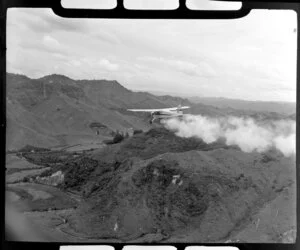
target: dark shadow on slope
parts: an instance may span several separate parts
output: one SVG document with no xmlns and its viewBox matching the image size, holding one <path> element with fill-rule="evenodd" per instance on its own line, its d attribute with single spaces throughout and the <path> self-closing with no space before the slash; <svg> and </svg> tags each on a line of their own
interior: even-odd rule
<svg viewBox="0 0 300 250">
<path fill-rule="evenodd" d="M 120 162 L 131 157 L 137 157 L 143 159 L 148 159 L 156 156 L 162 154 L 169 152 L 184 152 L 194 150 L 207 151 L 216 149 L 221 148 L 228 149 L 230 148 L 238 150 L 240 149 L 236 146 L 227 146 L 224 141 L 220 140 L 209 144 L 205 143 L 202 139 L 198 138 L 182 138 L 177 136 L 172 132 L 162 127 L 157 127 L 159 128 L 154 128 L 144 133 L 136 134 L 121 143 L 117 145 L 113 145 L 102 150 L 92 153 L 92 157 L 98 160 L 103 160 L 104 159 L 111 162 L 116 161 Z"/>
</svg>

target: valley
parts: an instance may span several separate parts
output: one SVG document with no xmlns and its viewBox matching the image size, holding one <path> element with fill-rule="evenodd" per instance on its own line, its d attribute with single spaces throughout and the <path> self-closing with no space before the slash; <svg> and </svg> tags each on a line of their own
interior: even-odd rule
<svg viewBox="0 0 300 250">
<path fill-rule="evenodd" d="M 237 145 L 231 145 L 221 138 L 209 143 L 200 138 L 179 136 L 161 124 L 149 125 L 149 115 L 127 111 L 128 108 L 163 108 L 176 106 L 180 104 L 191 106 L 189 114 L 210 117 L 249 117 L 263 124 L 273 121 L 291 119 L 292 112 L 256 111 L 245 109 L 222 108 L 199 103 L 194 103 L 184 98 L 168 96 L 157 96 L 144 92 L 132 92 L 117 82 L 102 80 L 96 81 L 75 80 L 59 75 L 46 76 L 39 79 L 31 79 L 25 76 L 7 74 L 6 210 L 6 221 L 12 234 L 18 240 L 72 242 L 161 242 L 189 242 L 193 243 L 206 242 L 251 242 L 290 243 L 296 240 L 296 170 L 295 155 L 286 155 L 276 148 L 260 151 L 245 152 Z M 13 221 L 19 216 L 24 223 L 20 227 Z M 122 138 L 117 142 L 113 139 L 120 134 Z M 134 132 L 127 136 L 130 130 Z"/>
</svg>

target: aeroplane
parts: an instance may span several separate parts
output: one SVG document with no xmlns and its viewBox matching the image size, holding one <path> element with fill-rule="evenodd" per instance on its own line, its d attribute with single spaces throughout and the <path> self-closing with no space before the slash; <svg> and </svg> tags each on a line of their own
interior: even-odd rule
<svg viewBox="0 0 300 250">
<path fill-rule="evenodd" d="M 151 113 L 151 117 L 150 124 L 152 124 L 155 120 L 159 120 L 172 118 L 177 117 L 181 117 L 185 114 L 183 114 L 183 110 L 191 108 L 188 106 L 183 106 L 179 105 L 178 107 L 169 108 L 155 109 L 127 109 L 128 111 L 137 112 L 146 112 Z"/>
</svg>

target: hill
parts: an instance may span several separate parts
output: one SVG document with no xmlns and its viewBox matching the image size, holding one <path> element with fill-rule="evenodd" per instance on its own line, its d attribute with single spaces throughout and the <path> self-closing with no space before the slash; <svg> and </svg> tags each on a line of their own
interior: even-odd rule
<svg viewBox="0 0 300 250">
<path fill-rule="evenodd" d="M 91 240 L 115 242 L 225 242 L 232 240 L 259 242 L 295 242 L 294 236 L 287 240 L 285 235 L 290 232 L 295 233 L 296 203 L 295 156 L 287 156 L 273 148 L 263 152 L 243 152 L 238 146 L 227 146 L 224 138 L 210 143 L 195 137 L 188 138 L 180 137 L 158 124 L 149 125 L 149 115 L 127 111 L 126 108 L 160 108 L 176 106 L 179 104 L 191 106 L 187 113 L 212 117 L 236 116 L 243 117 L 251 117 L 258 121 L 265 121 L 288 118 L 295 119 L 295 113 L 275 112 L 268 108 L 258 111 L 247 106 L 214 106 L 201 103 L 192 103 L 186 99 L 167 95 L 157 96 L 144 92 L 134 92 L 126 88 L 116 81 L 98 80 L 74 80 L 62 75 L 50 75 L 35 80 L 21 75 L 7 74 L 7 151 L 7 189 L 15 198 L 14 204 L 32 218 L 50 235 L 60 235 L 63 240 L 86 241 Z M 104 145 L 103 142 L 116 142 L 110 139 L 115 130 L 125 131 L 130 128 L 144 130 L 129 137 L 125 136 L 117 143 Z M 245 136 L 245 143 L 252 143 L 251 136 Z M 87 150 L 84 144 L 95 145 Z M 248 131 L 242 130 L 241 137 Z"/>
<path fill-rule="evenodd" d="M 45 174 L 43 178 L 51 177 L 60 171 L 63 181 L 60 185 L 61 189 L 78 193 L 84 197 L 81 203 L 68 218 L 68 225 L 67 232 L 78 237 L 117 241 L 157 242 L 161 241 L 178 242 L 223 242 L 234 237 L 236 232 L 243 233 L 243 229 L 251 224 L 252 220 L 259 211 L 279 196 L 284 194 L 290 200 L 295 198 L 288 190 L 293 190 L 295 171 L 294 159 L 284 157 L 279 152 L 273 151 L 262 153 L 245 153 L 233 147 L 228 147 L 222 142 L 207 144 L 198 139 L 179 138 L 162 128 L 155 128 L 127 139 L 117 145 L 111 145 L 106 148 L 90 152 L 74 158 L 70 157 L 61 158 L 58 164 Z M 40 162 L 40 157 L 48 157 L 55 152 L 37 153 L 28 152 L 24 156 L 35 163 L 35 156 Z M 294 218 L 294 207 L 289 207 L 292 214 L 288 215 Z M 271 229 L 267 228 L 263 233 L 269 233 Z M 285 231 L 289 228 L 279 228 Z M 244 232 L 247 237 L 249 232 Z"/>
<path fill-rule="evenodd" d="M 7 73 L 7 94 L 6 98 L 7 108 L 7 139 L 6 150 L 13 150 L 18 149 L 28 144 L 40 147 L 50 147 L 92 143 L 96 144 L 110 137 L 113 131 L 127 131 L 131 129 L 139 129 L 146 130 L 150 129 L 149 120 L 149 114 L 126 111 L 130 108 L 164 108 L 178 106 L 178 104 L 192 106 L 187 112 L 196 115 L 202 115 L 219 117 L 228 115 L 243 116 L 250 116 L 256 119 L 272 119 L 295 118 L 295 114 L 280 113 L 271 111 L 277 109 L 276 105 L 268 105 L 254 102 L 238 101 L 245 105 L 230 103 L 234 108 L 215 102 L 210 105 L 200 103 L 194 104 L 187 99 L 168 95 L 158 96 L 145 92 L 134 92 L 126 88 L 116 81 L 100 80 L 74 80 L 66 76 L 54 74 L 37 79 L 31 79 L 26 76 Z M 279 112 L 284 109 L 277 108 Z M 260 107 L 260 112 L 256 110 Z"/>
<path fill-rule="evenodd" d="M 127 108 L 163 108 L 172 106 L 176 106 L 180 103 L 189 104 L 188 101 L 170 97 L 157 97 L 145 92 L 134 92 L 127 89 L 116 81 L 98 80 L 74 80 L 62 75 L 51 75 L 36 79 L 31 79 L 25 76 L 12 74 L 7 73 L 7 149 L 17 149 L 28 144 L 38 146 L 52 146 L 74 144 L 89 141 L 98 141 L 106 138 L 110 135 L 111 131 L 132 129 L 148 129 L 148 125 L 149 117 L 144 114 L 138 114 L 126 111 Z M 103 124 L 96 134 L 95 127 L 90 124 Z"/>
</svg>

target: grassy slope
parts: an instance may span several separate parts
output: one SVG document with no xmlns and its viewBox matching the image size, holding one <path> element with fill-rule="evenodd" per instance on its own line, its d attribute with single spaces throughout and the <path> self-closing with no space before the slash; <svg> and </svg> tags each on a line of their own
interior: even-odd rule
<svg viewBox="0 0 300 250">
<path fill-rule="evenodd" d="M 233 147 L 227 147 L 221 142 L 210 145 L 205 144 L 200 140 L 179 138 L 165 129 L 157 128 L 145 133 L 136 135 L 116 145 L 112 145 L 100 150 L 96 150 L 79 158 L 69 161 L 52 171 L 60 169 L 65 173 L 65 181 L 62 187 L 67 189 L 79 191 L 86 199 L 69 219 L 71 231 L 94 237 L 115 239 L 130 240 L 146 237 L 152 239 L 165 239 L 171 236 L 170 241 L 174 240 L 193 241 L 223 241 L 229 238 L 237 230 L 241 231 L 244 227 L 250 223 L 250 219 L 266 204 L 271 201 L 286 188 L 290 187 L 294 182 L 295 171 L 294 158 L 285 158 L 278 152 L 270 151 L 263 154 L 255 153 L 245 153 Z M 178 181 L 173 182 L 176 175 L 180 176 Z"/>
</svg>

